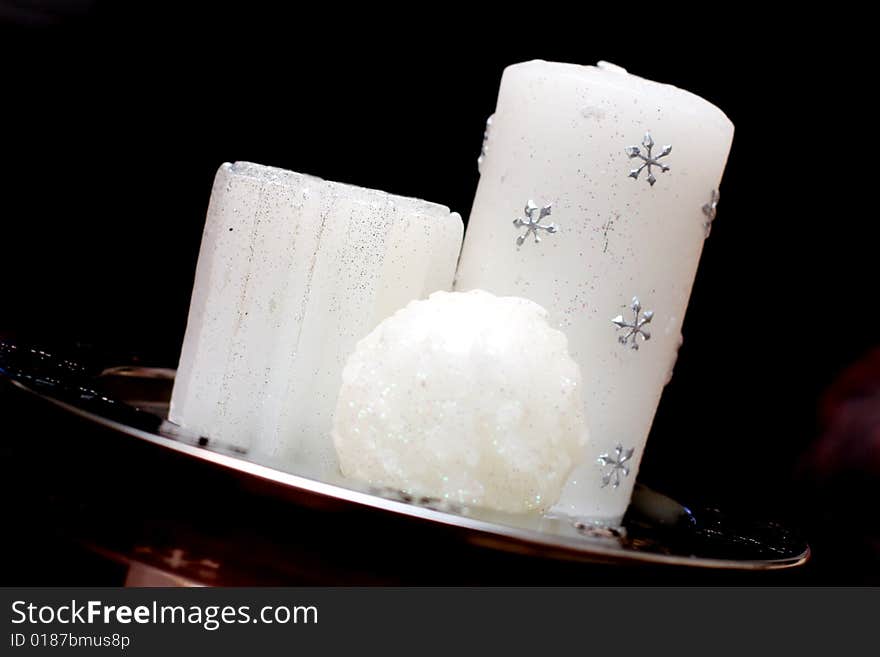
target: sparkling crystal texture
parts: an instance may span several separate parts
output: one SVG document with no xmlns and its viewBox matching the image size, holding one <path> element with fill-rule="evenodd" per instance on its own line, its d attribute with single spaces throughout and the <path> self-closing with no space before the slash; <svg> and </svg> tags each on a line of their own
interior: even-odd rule
<svg viewBox="0 0 880 657">
<path fill-rule="evenodd" d="M 513 512 L 541 511 L 555 503 L 573 466 L 582 458 L 587 439 L 580 369 L 569 355 L 565 334 L 548 326 L 546 310 L 523 298 L 495 296 L 478 290 L 466 293 L 437 292 L 424 301 L 415 301 L 383 322 L 361 342 L 347 363 L 333 423 L 333 436 L 343 474 L 375 485 L 390 486 L 411 494 L 428 495 L 455 503 Z"/>
</svg>

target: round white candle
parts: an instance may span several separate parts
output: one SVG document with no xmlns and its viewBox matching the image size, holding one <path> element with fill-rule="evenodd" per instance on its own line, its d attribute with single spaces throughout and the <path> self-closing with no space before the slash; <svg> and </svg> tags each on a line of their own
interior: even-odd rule
<svg viewBox="0 0 880 657">
<path fill-rule="evenodd" d="M 345 366 L 333 426 L 333 436 L 343 474 L 375 485 L 390 486 L 409 494 L 428 495 L 448 502 L 512 512 L 544 511 L 556 502 L 572 467 L 580 460 L 587 436 L 581 392 L 582 378 L 579 366 L 568 356 L 566 335 L 546 324 L 546 311 L 532 301 L 474 290 L 468 293 L 435 292 L 426 300 L 414 301 L 384 321 L 359 343 Z"/>
<path fill-rule="evenodd" d="M 332 478 L 339 471 L 329 431 L 344 362 L 358 341 L 387 316 L 414 299 L 450 288 L 463 234 L 460 216 L 443 206 L 343 184 L 270 167 L 242 162 L 222 165 L 215 179 L 200 251 L 185 337 L 168 419 L 202 435 L 298 473 L 321 478 Z"/>
<path fill-rule="evenodd" d="M 497 294 L 528 297 L 549 310 L 553 324 L 568 334 L 571 352 L 585 373 L 585 403 L 592 436 L 584 461 L 571 476 L 556 511 L 607 522 L 618 522 L 626 509 L 651 422 L 680 345 L 680 330 L 705 237 L 707 217 L 704 211 L 720 181 L 733 136 L 733 125 L 719 109 L 689 92 L 636 77 L 613 65 L 585 66 L 535 61 L 506 68 L 481 163 L 481 175 L 456 278 L 456 290 L 481 288 Z M 621 344 L 634 322 L 633 297 L 639 298 L 641 330 Z M 633 173 L 643 163 L 652 139 L 651 155 L 657 163 Z"/>
</svg>

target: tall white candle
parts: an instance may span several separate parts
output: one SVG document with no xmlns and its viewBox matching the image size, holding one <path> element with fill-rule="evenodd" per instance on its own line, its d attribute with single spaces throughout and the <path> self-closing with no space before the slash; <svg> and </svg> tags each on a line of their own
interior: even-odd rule
<svg viewBox="0 0 880 657">
<path fill-rule="evenodd" d="M 344 363 L 357 342 L 386 317 L 412 300 L 451 286 L 462 237 L 461 218 L 442 206 L 254 164 L 223 164 L 216 175 L 203 235 L 186 332 L 168 419 L 204 436 L 300 473 L 320 478 L 334 477 L 338 468 L 329 430 Z"/>
<path fill-rule="evenodd" d="M 480 179 L 456 279 L 456 290 L 482 288 L 496 294 L 525 296 L 548 308 L 553 323 L 567 333 L 572 355 L 582 368 L 585 385 L 585 408 L 592 436 L 584 462 L 571 476 L 556 511 L 606 522 L 618 522 L 626 509 L 651 422 L 680 345 L 681 326 L 707 230 L 706 225 L 720 181 L 733 136 L 733 125 L 719 109 L 689 92 L 636 77 L 615 66 L 602 63 L 597 67 L 535 61 L 507 67 L 503 75 L 497 105 L 484 145 Z"/>
</svg>

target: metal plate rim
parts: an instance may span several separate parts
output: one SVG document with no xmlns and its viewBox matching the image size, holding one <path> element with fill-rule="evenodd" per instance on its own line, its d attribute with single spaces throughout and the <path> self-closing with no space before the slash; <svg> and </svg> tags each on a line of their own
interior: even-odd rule
<svg viewBox="0 0 880 657">
<path fill-rule="evenodd" d="M 407 516 L 418 520 L 442 524 L 475 533 L 467 539 L 472 543 L 510 552 L 554 553 L 554 557 L 574 561 L 601 561 L 619 563 L 667 565 L 720 570 L 741 570 L 764 571 L 793 568 L 808 562 L 811 548 L 807 544 L 801 554 L 784 558 L 739 560 L 630 551 L 609 547 L 597 542 L 547 534 L 540 531 L 510 526 L 422 507 L 286 472 L 231 455 L 220 453 L 136 428 L 89 411 L 42 393 L 17 380 L 3 376 L 14 386 L 72 414 L 120 433 L 205 462 L 297 491 L 367 507 L 378 511 Z"/>
</svg>

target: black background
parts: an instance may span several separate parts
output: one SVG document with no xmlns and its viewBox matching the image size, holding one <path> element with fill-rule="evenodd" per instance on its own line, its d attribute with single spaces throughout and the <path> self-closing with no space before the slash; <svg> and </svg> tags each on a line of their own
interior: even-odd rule
<svg viewBox="0 0 880 657">
<path fill-rule="evenodd" d="M 181 344 L 203 222 L 214 172 L 223 161 L 250 160 L 443 203 L 467 216 L 478 180 L 476 165 L 485 118 L 492 112 L 503 66 L 532 58 L 589 63 L 605 58 L 637 74 L 689 89 L 721 107 L 737 126 L 717 219 L 704 253 L 687 316 L 677 372 L 660 405 L 639 479 L 679 497 L 786 520 L 809 534 L 830 581 L 845 571 L 856 582 L 865 562 L 839 563 L 847 542 L 833 523 L 815 526 L 794 475 L 799 459 L 818 434 L 817 400 L 839 373 L 879 343 L 876 273 L 877 110 L 868 103 L 874 56 L 860 33 L 860 17 L 847 15 L 735 15 L 733 4 L 719 12 L 672 16 L 664 5 L 607 18 L 584 6 L 566 11 L 542 4 L 461 10 L 437 3 L 387 11 L 329 6 L 322 16 L 294 3 L 283 13 L 258 9 L 229 11 L 212 5 L 183 12 L 176 6 L 100 5 L 86 2 L 0 3 L 0 251 L 0 331 L 58 341 L 83 341 L 111 351 L 139 353 L 145 362 L 174 367 Z"/>
</svg>

